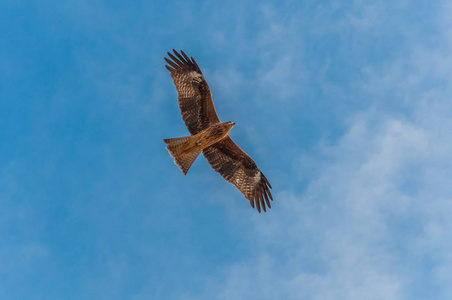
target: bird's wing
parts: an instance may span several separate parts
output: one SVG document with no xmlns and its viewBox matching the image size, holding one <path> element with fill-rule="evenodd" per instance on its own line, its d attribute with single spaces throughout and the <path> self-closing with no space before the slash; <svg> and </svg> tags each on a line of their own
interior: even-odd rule
<svg viewBox="0 0 452 300">
<path fill-rule="evenodd" d="M 271 185 L 252 159 L 239 147 L 235 144 L 231 138 L 228 136 L 222 140 L 203 150 L 203 154 L 215 171 L 219 173 L 227 181 L 236 186 L 245 197 L 249 200 L 252 207 L 256 206 L 258 211 L 261 212 L 261 206 L 266 212 L 266 205 L 271 209 L 269 198 L 273 200 L 270 190 Z"/>
<path fill-rule="evenodd" d="M 209 86 L 205 80 L 199 67 L 193 58 L 189 58 L 183 51 L 178 52 L 173 49 L 174 55 L 168 52 L 169 59 L 165 57 L 165 61 L 169 64 L 164 66 L 169 70 L 177 91 L 179 105 L 182 117 L 191 135 L 193 135 L 210 126 L 209 125 L 220 121 L 215 110 Z"/>
</svg>

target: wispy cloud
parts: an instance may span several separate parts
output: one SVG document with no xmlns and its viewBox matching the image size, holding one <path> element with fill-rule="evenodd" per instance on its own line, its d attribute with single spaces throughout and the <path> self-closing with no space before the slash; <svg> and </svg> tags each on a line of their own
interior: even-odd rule
<svg viewBox="0 0 452 300">
<path fill-rule="evenodd" d="M 238 262 L 225 271 L 224 276 L 209 295 L 226 299 L 245 297 L 260 299 L 284 298 L 293 299 L 307 298 L 312 299 L 397 299 L 414 297 L 416 292 L 425 293 L 431 283 L 438 288 L 431 298 L 438 298 L 451 292 L 447 283 L 452 275 L 450 254 L 452 243 L 446 237 L 452 228 L 452 223 L 448 217 L 452 204 L 452 178 L 451 174 L 452 148 L 450 132 L 439 138 L 435 128 L 429 128 L 409 121 L 391 118 L 381 120 L 376 124 L 369 124 L 368 117 L 365 113 L 355 120 L 345 136 L 334 146 L 323 149 L 328 162 L 320 164 L 321 172 L 302 194 L 295 194 L 289 191 L 277 193 L 274 214 L 254 221 L 250 244 L 254 259 Z M 452 122 L 443 119 L 444 125 L 451 129 Z"/>
<path fill-rule="evenodd" d="M 452 83 L 450 47 L 434 48 L 411 41 L 413 48 L 404 56 L 386 61 L 383 67 L 370 63 L 362 69 L 362 77 L 357 88 L 349 94 L 355 97 L 372 97 L 367 108 L 347 116 L 347 130 L 336 143 L 319 144 L 317 154 L 295 159 L 294 164 L 309 161 L 309 166 L 300 166 L 300 172 L 313 172 L 307 187 L 300 192 L 290 189 L 276 192 L 275 208 L 270 214 L 250 221 L 235 210 L 230 217 L 245 228 L 253 228 L 249 234 L 249 256 L 225 269 L 223 274 L 210 281 L 210 287 L 203 296 L 226 299 L 236 298 L 261 299 L 414 299 L 420 296 L 432 299 L 441 299 L 452 293 L 449 283 L 452 277 L 451 239 L 447 238 L 452 229 L 452 222 L 448 216 L 452 207 L 452 122 L 450 118 L 452 92 L 449 87 Z M 353 18 L 351 23 L 363 29 L 371 28 L 374 18 Z M 363 11 L 374 16 L 379 7 L 369 7 Z M 273 71 L 268 72 L 260 79 L 270 78 Z M 297 180 L 306 180 L 306 174 L 300 174 Z M 289 63 L 284 70 L 291 72 Z M 439 34 L 446 38 L 448 31 Z"/>
<path fill-rule="evenodd" d="M 330 1 L 322 2 L 273 1 L 255 2 L 232 1 L 220 4 L 195 1 L 124 4 L 72 2 L 28 11 L 30 17 L 3 19 L 18 22 L 7 35 L 5 80 L 9 99 L 1 104 L 9 114 L 0 122 L 9 143 L 1 144 L 0 193 L 0 235 L 7 243 L 0 248 L 2 278 L 13 284 L 0 287 L 2 298 L 49 296 L 74 298 L 105 297 L 116 298 L 297 299 L 448 299 L 452 293 L 452 248 L 450 212 L 452 208 L 452 112 L 451 5 L 444 2 Z M 160 138 L 188 134 L 180 118 L 174 89 L 162 58 L 170 48 L 182 49 L 198 61 L 209 83 L 221 119 L 238 122 L 231 135 L 241 147 L 249 153 L 272 182 L 274 198 L 273 209 L 265 214 L 256 214 L 239 192 L 213 172 L 201 156 L 186 177 L 180 174 L 165 150 Z M 22 37 L 19 44 L 11 37 Z M 21 52 L 13 48 L 22 44 Z"/>
</svg>

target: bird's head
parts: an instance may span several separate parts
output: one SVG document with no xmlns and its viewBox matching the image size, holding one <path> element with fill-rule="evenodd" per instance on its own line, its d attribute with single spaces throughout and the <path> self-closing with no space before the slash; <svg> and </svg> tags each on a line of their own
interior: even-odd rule
<svg viewBox="0 0 452 300">
<path fill-rule="evenodd" d="M 223 123 L 225 126 L 225 130 L 226 128 L 227 132 L 229 132 L 235 124 L 234 122 L 229 122 L 231 121 Z"/>
</svg>

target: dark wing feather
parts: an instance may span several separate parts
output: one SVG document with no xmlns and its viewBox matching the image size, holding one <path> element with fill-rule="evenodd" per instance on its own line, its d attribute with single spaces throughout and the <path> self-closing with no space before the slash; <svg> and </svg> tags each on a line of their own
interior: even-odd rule
<svg viewBox="0 0 452 300">
<path fill-rule="evenodd" d="M 165 66 L 170 72 L 178 94 L 178 101 L 182 117 L 191 135 L 193 135 L 210 126 L 209 125 L 220 121 L 217 115 L 213 104 L 212 97 L 209 86 L 205 80 L 199 67 L 193 58 L 189 58 L 183 51 L 178 52 L 173 49 L 174 55 L 168 52 L 169 59 L 165 57 L 165 61 L 170 65 Z"/>
<path fill-rule="evenodd" d="M 250 157 L 233 142 L 228 135 L 227 137 L 211 146 L 204 149 L 203 154 L 215 171 L 219 173 L 226 180 L 236 186 L 245 197 L 249 200 L 252 207 L 256 206 L 258 211 L 261 212 L 261 207 L 266 212 L 266 205 L 271 208 L 269 198 L 273 200 L 270 190 L 271 186 L 267 179 Z"/>
</svg>

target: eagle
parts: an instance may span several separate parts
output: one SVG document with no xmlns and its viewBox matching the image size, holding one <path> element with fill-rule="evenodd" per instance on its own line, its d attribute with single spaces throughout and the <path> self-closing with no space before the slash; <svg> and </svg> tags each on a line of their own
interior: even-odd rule
<svg viewBox="0 0 452 300">
<path fill-rule="evenodd" d="M 193 58 L 187 56 L 181 49 L 179 53 L 173 49 L 174 55 L 167 51 L 169 58 L 164 58 L 167 63 L 166 67 L 170 73 L 178 94 L 178 102 L 182 117 L 188 129 L 190 136 L 163 140 L 167 149 L 185 176 L 190 167 L 201 152 L 214 170 L 220 174 L 225 180 L 233 184 L 245 197 L 250 202 L 251 206 L 261 212 L 261 207 L 266 213 L 266 207 L 271 208 L 269 199 L 273 200 L 270 183 L 254 162 L 230 137 L 228 133 L 236 123 L 230 122 L 221 122 L 215 110 L 210 89 L 199 67 Z"/>
</svg>

